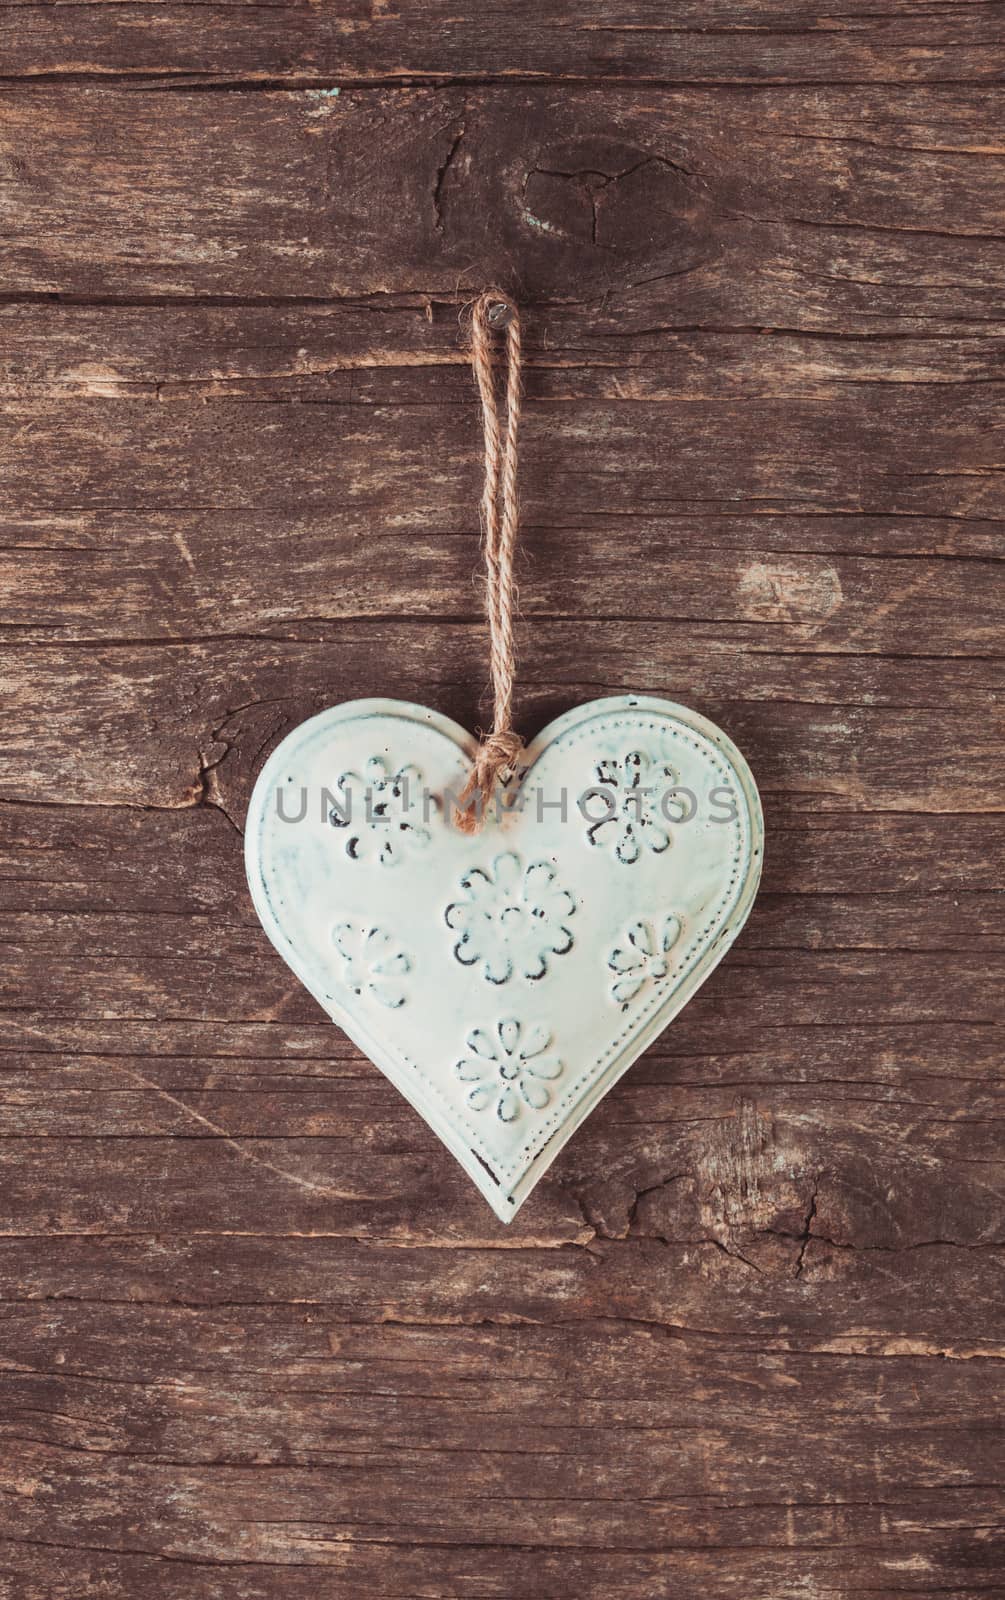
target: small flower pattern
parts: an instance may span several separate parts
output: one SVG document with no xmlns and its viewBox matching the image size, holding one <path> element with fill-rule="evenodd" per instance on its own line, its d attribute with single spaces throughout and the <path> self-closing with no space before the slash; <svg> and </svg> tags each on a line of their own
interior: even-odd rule
<svg viewBox="0 0 1005 1600">
<path fill-rule="evenodd" d="M 468 1086 L 466 1100 L 471 1109 L 481 1112 L 492 1108 L 502 1123 L 512 1123 L 528 1109 L 538 1111 L 550 1104 L 552 1090 L 548 1087 L 561 1075 L 563 1068 L 558 1056 L 550 1051 L 552 1036 L 544 1025 L 536 1023 L 528 1027 L 516 1020 L 507 1019 L 498 1022 L 493 1029 L 477 1028 L 469 1034 L 466 1042 L 470 1053 L 456 1063 L 455 1072 L 461 1083 Z"/>
<path fill-rule="evenodd" d="M 535 981 L 545 975 L 550 957 L 562 955 L 572 949 L 573 937 L 566 923 L 577 907 L 573 895 L 558 884 L 555 870 L 544 860 L 524 866 L 518 854 L 510 852 L 498 856 L 488 869 L 477 867 L 466 872 L 459 883 L 462 895 L 445 909 L 446 925 L 461 935 L 454 946 L 454 956 L 463 965 L 482 968 L 485 979 L 500 986 L 516 975 Z"/>
<path fill-rule="evenodd" d="M 609 792 L 611 804 L 608 812 L 587 828 L 587 838 L 592 846 L 612 846 L 617 859 L 626 865 L 638 862 L 645 849 L 657 855 L 671 847 L 672 838 L 661 810 L 661 798 L 677 780 L 673 768 L 653 761 L 646 752 L 635 750 L 627 752 L 621 759 L 604 759 L 595 768 L 597 786 Z M 591 803 L 598 809 L 602 798 L 598 794 Z"/>
<path fill-rule="evenodd" d="M 627 927 L 625 944 L 614 948 L 607 963 L 614 976 L 611 991 L 612 998 L 626 1011 L 630 1002 L 667 977 L 671 969 L 670 953 L 681 938 L 682 922 L 678 915 L 670 914 L 661 921 L 640 920 Z"/>
<path fill-rule="evenodd" d="M 393 771 L 381 757 L 371 757 L 366 764 L 364 773 L 346 772 L 338 779 L 336 787 L 342 791 L 341 810 L 333 806 L 329 812 L 330 824 L 346 833 L 345 851 L 352 860 L 375 860 L 386 867 L 395 864 L 409 851 L 428 847 L 431 831 L 421 823 L 420 798 L 422 791 L 422 774 L 413 766 L 405 766 Z"/>
<path fill-rule="evenodd" d="M 342 922 L 332 930 L 332 940 L 342 960 L 342 978 L 347 988 L 357 996 L 370 998 L 391 1009 L 399 1008 L 405 1003 L 406 995 L 402 979 L 412 970 L 409 958 L 388 932 L 376 927 Z"/>
</svg>

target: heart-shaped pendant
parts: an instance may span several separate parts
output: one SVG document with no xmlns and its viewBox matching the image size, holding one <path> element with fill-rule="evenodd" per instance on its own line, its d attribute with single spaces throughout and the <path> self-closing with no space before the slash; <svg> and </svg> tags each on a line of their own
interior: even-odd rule
<svg viewBox="0 0 1005 1600">
<path fill-rule="evenodd" d="M 254 905 L 271 942 L 312 994 L 437 1132 L 503 1221 L 508 1222 L 589 1111 L 689 999 L 725 954 L 749 913 L 760 874 L 764 826 L 757 791 L 742 755 L 712 723 L 676 704 L 642 695 L 595 700 L 554 721 L 526 750 L 523 766 L 473 836 L 455 827 L 452 813 L 477 745 L 458 725 L 429 709 L 389 700 L 348 701 L 300 725 L 272 753 L 253 791 L 246 830 L 246 865 Z"/>
</svg>

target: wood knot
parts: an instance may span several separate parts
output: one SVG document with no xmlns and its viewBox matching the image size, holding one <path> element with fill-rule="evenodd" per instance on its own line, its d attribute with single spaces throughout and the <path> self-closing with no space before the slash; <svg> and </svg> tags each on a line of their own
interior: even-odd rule
<svg viewBox="0 0 1005 1600">
<path fill-rule="evenodd" d="M 550 277 L 581 290 L 595 283 L 617 281 L 622 274 L 642 270 L 655 277 L 677 275 L 709 260 L 717 252 L 709 197 L 702 183 L 664 153 L 588 136 L 539 149 L 532 167 L 526 168 L 520 199 L 521 222 L 529 245 L 533 239 L 538 247 L 529 260 L 522 256 L 522 274 L 535 290 L 550 286 Z"/>
</svg>

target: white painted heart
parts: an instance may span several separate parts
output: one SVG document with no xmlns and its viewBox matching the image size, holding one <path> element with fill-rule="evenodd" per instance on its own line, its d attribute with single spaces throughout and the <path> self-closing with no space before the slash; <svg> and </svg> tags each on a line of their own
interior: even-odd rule
<svg viewBox="0 0 1005 1600">
<path fill-rule="evenodd" d="M 748 915 L 760 875 L 763 827 L 757 790 L 742 755 L 712 723 L 676 704 L 640 695 L 594 701 L 554 721 L 527 749 L 522 775 L 509 785 L 505 806 L 472 837 L 453 826 L 451 801 L 462 789 L 476 742 L 457 725 L 428 709 L 390 700 L 349 701 L 300 725 L 275 750 L 254 786 L 246 832 L 246 867 L 255 908 L 272 943 L 316 999 L 426 1119 L 503 1220 L 508 1222 L 589 1111 L 689 999 L 726 952 Z"/>
</svg>

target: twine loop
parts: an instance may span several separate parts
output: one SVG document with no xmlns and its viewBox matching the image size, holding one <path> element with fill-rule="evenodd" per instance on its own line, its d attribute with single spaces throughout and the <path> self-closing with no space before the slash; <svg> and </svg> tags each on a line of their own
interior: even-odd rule
<svg viewBox="0 0 1005 1600">
<path fill-rule="evenodd" d="M 519 311 L 514 301 L 500 289 L 490 287 L 477 298 L 471 311 L 471 359 L 482 407 L 484 448 L 484 487 L 481 505 L 482 536 L 486 568 L 486 609 L 490 640 L 490 666 L 494 704 L 492 729 L 483 736 L 455 810 L 455 822 L 464 832 L 476 832 L 499 784 L 511 773 L 524 744 L 512 727 L 512 705 L 515 670 L 514 617 L 517 596 L 513 575 L 513 560 L 518 524 L 517 492 L 518 434 L 521 406 L 521 335 Z M 495 376 L 494 331 L 504 332 L 506 361 L 505 402 L 505 428 L 500 426 Z"/>
</svg>

